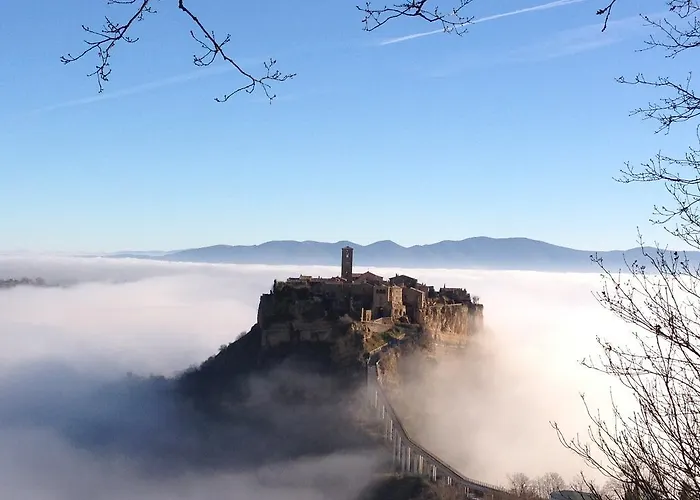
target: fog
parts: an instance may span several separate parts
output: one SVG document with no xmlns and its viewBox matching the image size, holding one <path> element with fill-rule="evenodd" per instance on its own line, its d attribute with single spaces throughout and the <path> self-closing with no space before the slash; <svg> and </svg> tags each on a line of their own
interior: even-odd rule
<svg viewBox="0 0 700 500">
<path fill-rule="evenodd" d="M 249 380 L 250 396 L 243 404 L 246 415 L 228 425 L 202 429 L 201 423 L 183 418 L 169 396 L 167 380 L 141 380 L 124 374 L 172 376 L 216 353 L 220 345 L 231 342 L 255 322 L 258 296 L 270 288 L 273 279 L 290 271 L 267 268 L 176 264 L 100 259 L 43 258 L 38 259 L 0 258 L 0 279 L 25 276 L 42 277 L 50 283 L 71 283 L 67 288 L 19 287 L 0 291 L 0 487 L 4 497 L 28 500 L 50 500 L 271 499 L 353 499 L 370 482 L 380 457 L 373 448 L 291 458 L 313 438 L 328 440 L 339 431 L 321 427 L 339 408 L 302 405 L 283 407 L 272 404 L 268 393 L 278 382 L 293 379 L 298 386 L 325 391 L 335 390 L 326 381 L 282 367 L 266 376 Z"/>
<path fill-rule="evenodd" d="M 240 447 L 226 445 L 238 460 L 230 467 L 198 467 L 208 449 L 199 446 L 185 423 L 169 415 L 168 402 L 159 400 L 158 392 L 121 390 L 124 373 L 172 375 L 208 357 L 255 323 L 259 295 L 268 291 L 273 280 L 299 274 L 336 275 L 337 269 L 168 263 L 116 259 L 34 258 L 0 258 L 0 278 L 41 277 L 50 282 L 72 284 L 67 288 L 21 287 L 0 292 L 0 484 L 5 496 L 28 500 L 260 498 L 353 498 L 370 480 L 379 456 L 371 449 L 277 462 L 264 469 L 241 466 L 258 441 L 263 448 L 276 445 L 242 427 L 233 435 L 249 437 Z M 434 370 L 418 368 L 411 390 L 413 401 L 427 400 L 432 407 L 432 417 L 415 426 L 417 440 L 472 478 L 503 484 L 508 473 L 523 472 L 533 476 L 554 470 L 570 480 L 584 465 L 560 445 L 549 421 L 556 420 L 568 433 L 585 432 L 587 421 L 578 394 L 584 390 L 596 402 L 606 406 L 610 381 L 577 366 L 577 359 L 595 352 L 595 334 L 616 335 L 625 328 L 597 304 L 590 293 L 601 285 L 598 275 L 448 270 L 403 270 L 433 285 L 464 286 L 484 302 L 487 331 L 468 352 L 444 361 Z M 171 458 L 178 456 L 176 473 L 168 474 Z M 401 270 L 371 269 L 388 277 Z M 104 433 L 119 436 L 105 445 Z M 254 384 L 263 392 L 268 380 Z M 112 382 L 115 393 L 101 388 Z M 303 412 L 296 422 L 303 427 Z"/>
<path fill-rule="evenodd" d="M 623 342 L 628 327 L 599 304 L 592 293 L 601 290 L 601 277 L 596 274 L 491 271 L 413 270 L 416 277 L 439 286 L 463 286 L 479 297 L 484 306 L 485 332 L 466 350 L 447 353 L 436 367 L 420 360 L 412 360 L 411 383 L 397 404 L 411 415 L 421 415 L 417 421 L 405 423 L 416 439 L 468 476 L 494 484 L 506 484 L 509 473 L 522 472 L 532 478 L 548 472 L 557 472 L 569 482 L 583 470 L 587 476 L 601 481 L 602 477 L 561 444 L 550 422 L 559 424 L 567 438 L 586 437 L 589 420 L 580 396 L 583 392 L 592 409 L 610 417 L 610 391 L 623 411 L 632 407 L 629 396 L 614 379 L 579 365 L 582 358 L 601 354 L 595 336 Z M 387 277 L 397 273 L 395 269 L 376 269 Z"/>
</svg>

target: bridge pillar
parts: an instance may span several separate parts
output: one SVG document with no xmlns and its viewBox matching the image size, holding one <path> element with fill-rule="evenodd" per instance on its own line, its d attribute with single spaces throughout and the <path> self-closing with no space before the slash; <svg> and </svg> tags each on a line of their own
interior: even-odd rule
<svg viewBox="0 0 700 500">
<path fill-rule="evenodd" d="M 452 485 L 452 477 L 448 475 L 449 476 L 446 476 L 447 485 L 450 486 Z"/>
<path fill-rule="evenodd" d="M 417 472 L 419 475 L 423 475 L 424 471 L 423 472 L 424 464 L 424 457 L 421 455 L 418 456 Z"/>
<path fill-rule="evenodd" d="M 411 460 L 411 448 L 407 446 L 406 449 L 406 466 L 405 471 L 410 473 L 411 471 L 412 473 Z"/>
<path fill-rule="evenodd" d="M 430 468 L 430 479 L 434 482 L 438 481 L 437 480 L 437 468 L 435 465 L 431 465 Z"/>
<path fill-rule="evenodd" d="M 394 450 L 395 450 L 394 454 L 397 464 L 397 468 L 400 472 L 401 471 L 402 463 L 402 437 L 398 434 L 395 444 Z"/>
</svg>

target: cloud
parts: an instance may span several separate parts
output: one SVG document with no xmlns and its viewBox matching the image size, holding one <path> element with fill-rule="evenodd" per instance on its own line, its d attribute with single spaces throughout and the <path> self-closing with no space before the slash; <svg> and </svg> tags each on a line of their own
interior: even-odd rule
<svg viewBox="0 0 700 500">
<path fill-rule="evenodd" d="M 587 0 L 556 0 L 547 3 L 525 8 L 518 9 L 511 11 L 475 19 L 465 25 L 475 24 L 483 22 L 490 21 L 531 12 L 546 10 L 561 7 L 568 5 L 582 2 Z M 379 42 L 380 46 L 388 45 L 403 42 L 414 39 L 441 33 L 444 33 L 444 29 L 438 29 L 438 30 L 416 33 L 400 37 L 392 38 Z"/>
<path fill-rule="evenodd" d="M 228 495 L 236 498 L 351 499 L 370 481 L 382 457 L 374 448 L 331 446 L 335 451 L 305 455 L 300 451 L 306 443 L 342 439 L 347 431 L 329 420 L 345 418 L 349 408 L 311 405 L 270 406 L 270 395 L 279 384 L 291 381 L 306 389 L 334 393 L 335 385 L 313 374 L 300 374 L 288 366 L 249 381 L 250 396 L 236 410 L 242 417 L 221 427 L 200 426 L 167 395 L 168 380 L 149 382 L 123 378 L 124 372 L 170 375 L 206 358 L 255 322 L 258 296 L 269 289 L 272 280 L 309 271 L 309 267 L 221 265 L 58 257 L 0 258 L 0 277 L 40 276 L 49 281 L 73 284 L 65 289 L 17 288 L 0 292 L 0 481 L 9 496 L 26 499 L 197 500 Z M 497 483 L 518 470 L 535 476 L 554 469 L 568 478 L 583 465 L 560 446 L 548 422 L 554 419 L 572 433 L 585 430 L 586 420 L 577 394 L 581 391 L 606 398 L 609 384 L 578 368 L 576 360 L 594 349 L 594 335 L 625 329 L 610 318 L 589 295 L 598 285 L 595 275 L 447 270 L 406 270 L 429 283 L 465 286 L 481 297 L 489 330 L 465 357 L 441 362 L 435 371 L 416 366 L 413 399 L 431 407 L 432 415 L 422 423 L 416 438 L 471 477 Z M 330 276 L 336 268 L 316 267 L 311 273 Z M 374 269 L 388 276 L 400 270 Z M 272 461 L 270 452 L 282 454 Z"/>
</svg>

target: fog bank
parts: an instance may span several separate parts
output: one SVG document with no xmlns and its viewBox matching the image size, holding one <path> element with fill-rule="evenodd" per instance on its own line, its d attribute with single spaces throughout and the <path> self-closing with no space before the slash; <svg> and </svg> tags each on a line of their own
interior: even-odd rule
<svg viewBox="0 0 700 500">
<path fill-rule="evenodd" d="M 306 391 L 334 391 L 327 381 L 284 368 L 248 380 L 250 395 L 245 401 L 233 401 L 232 419 L 213 427 L 185 411 L 173 396 L 171 381 L 161 378 L 124 377 L 126 373 L 171 376 L 215 353 L 221 345 L 232 341 L 255 321 L 259 294 L 267 290 L 280 269 L 185 265 L 99 259 L 46 258 L 29 260 L 0 258 L 0 279 L 29 276 L 72 285 L 67 288 L 19 287 L 0 291 L 0 482 L 4 496 L 29 500 L 135 500 L 235 498 L 246 499 L 353 499 L 372 479 L 380 457 L 374 449 L 343 448 L 329 454 L 307 454 L 313 438 L 329 443 L 339 430 L 323 428 L 343 407 L 302 404 L 282 405 L 270 400 L 270 393 L 279 383 L 291 380 Z"/>
<path fill-rule="evenodd" d="M 25 499 L 199 499 L 232 496 L 236 498 L 351 498 L 369 481 L 377 457 L 370 452 L 344 453 L 277 463 L 275 474 L 257 469 L 203 470 L 189 463 L 181 474 L 158 477 L 126 452 L 145 435 L 153 457 L 173 447 L 181 451 L 188 438 L 186 425 L 171 416 L 149 391 L 107 402 L 100 384 L 111 382 L 119 384 L 124 373 L 171 375 L 206 358 L 254 324 L 259 295 L 269 290 L 273 280 L 301 274 L 336 275 L 338 269 L 171 263 L 134 260 L 47 258 L 0 258 L 0 278 L 41 277 L 48 281 L 72 284 L 66 289 L 17 288 L 0 292 L 0 479 L 6 492 Z M 532 476 L 555 470 L 569 480 L 582 466 L 575 456 L 562 448 L 548 422 L 555 419 L 569 433 L 585 432 L 587 423 L 578 394 L 583 390 L 605 406 L 609 382 L 579 367 L 576 360 L 595 351 L 595 334 L 617 334 L 624 328 L 596 303 L 590 292 L 600 287 L 596 275 L 452 270 L 402 270 L 432 285 L 464 286 L 484 303 L 487 330 L 470 350 L 431 369 L 419 369 L 411 386 L 412 401 L 431 409 L 431 415 L 418 426 L 417 440 L 467 475 L 484 481 L 503 483 L 508 473 L 524 472 Z M 111 433 L 124 432 L 119 454 L 96 446 L 92 427 Z M 371 269 L 388 277 L 401 270 Z M 244 458 L 246 449 L 233 450 Z M 245 436 L 245 426 L 236 430 Z"/>
</svg>

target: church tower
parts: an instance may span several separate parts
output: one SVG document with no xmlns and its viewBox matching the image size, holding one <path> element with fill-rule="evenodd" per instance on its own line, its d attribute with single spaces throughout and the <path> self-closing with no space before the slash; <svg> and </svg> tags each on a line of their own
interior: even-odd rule
<svg viewBox="0 0 700 500">
<path fill-rule="evenodd" d="M 352 281 L 353 267 L 353 247 L 347 246 L 342 248 L 341 267 L 341 277 L 350 282 Z"/>
</svg>

